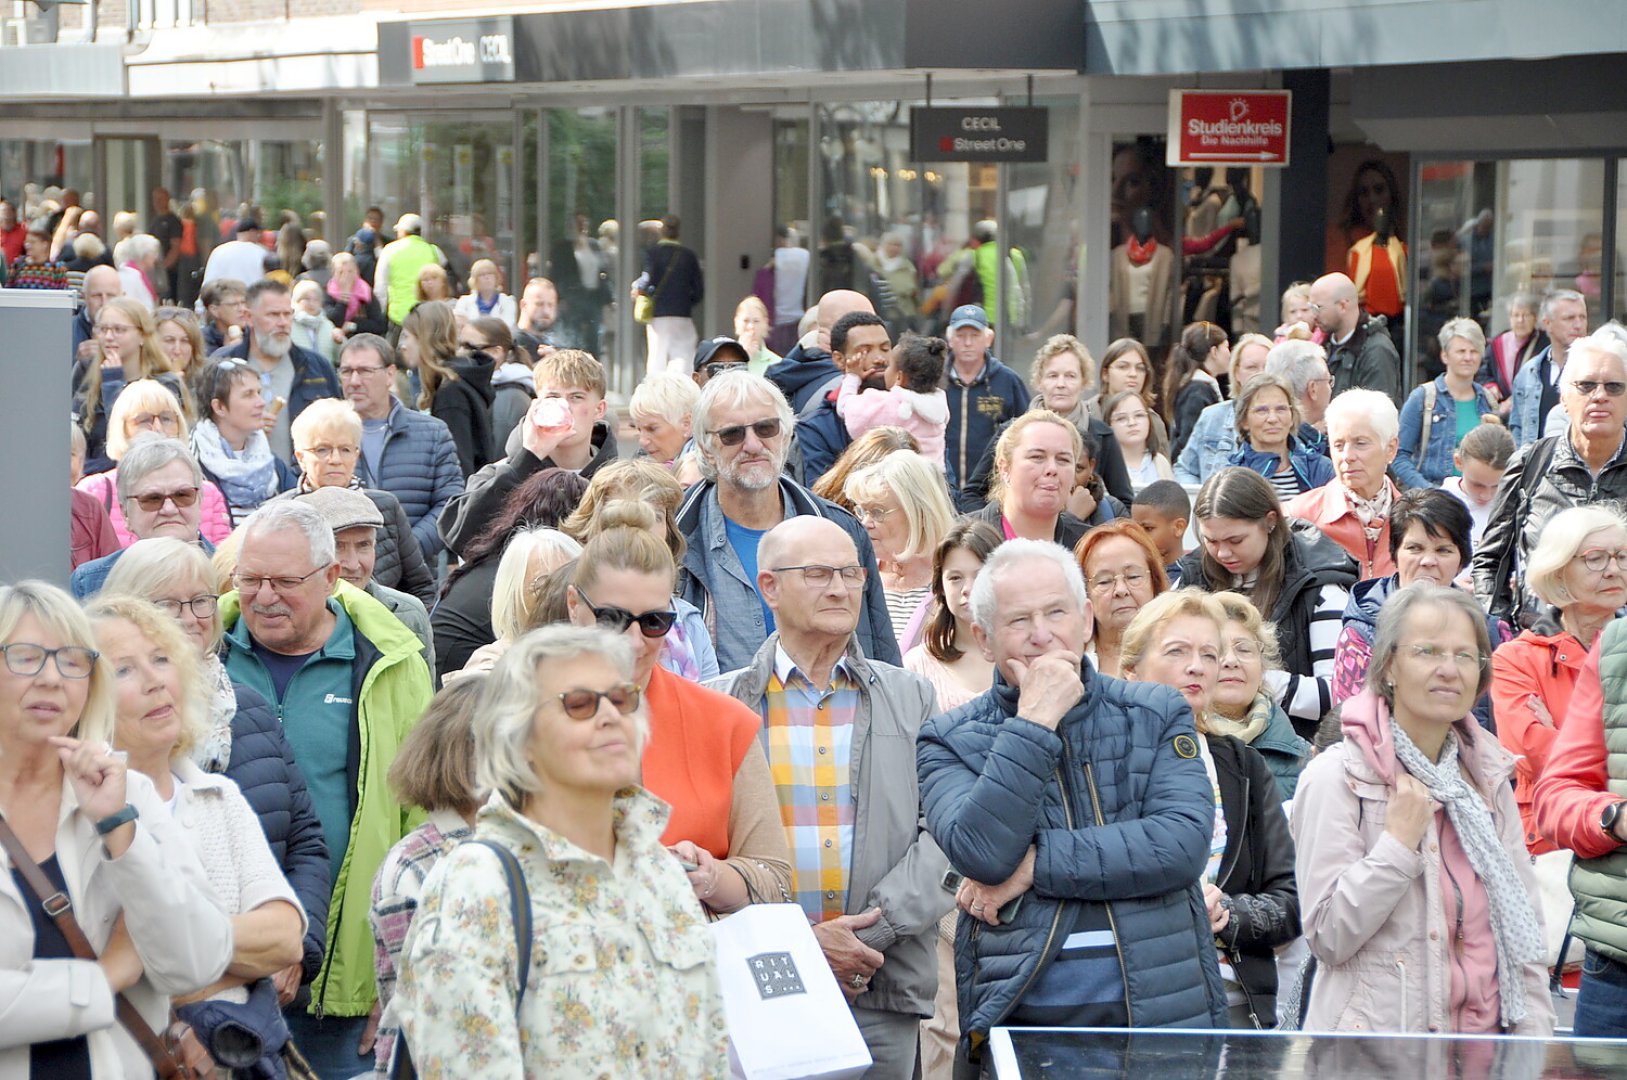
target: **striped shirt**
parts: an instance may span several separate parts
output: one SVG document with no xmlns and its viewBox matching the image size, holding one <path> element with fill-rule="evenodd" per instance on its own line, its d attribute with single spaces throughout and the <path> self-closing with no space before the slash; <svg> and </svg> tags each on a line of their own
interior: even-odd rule
<svg viewBox="0 0 1627 1080">
<path fill-rule="evenodd" d="M 793 897 L 815 924 L 844 914 L 853 837 L 857 793 L 851 777 L 852 730 L 859 702 L 859 689 L 843 661 L 839 661 L 825 690 L 815 687 L 780 646 L 765 695 L 763 741 L 791 851 Z"/>
<path fill-rule="evenodd" d="M 1285 503 L 1303 492 L 1297 475 L 1291 468 L 1286 471 L 1277 472 L 1267 478 L 1277 494 L 1280 501 Z"/>
<path fill-rule="evenodd" d="M 1291 717 L 1315 724 L 1332 706 L 1332 683 L 1335 666 L 1335 651 L 1349 594 L 1346 589 L 1333 585 L 1322 586 L 1309 622 L 1309 641 L 1312 673 L 1296 674 L 1273 669 L 1264 672 L 1263 682 L 1275 701 Z"/>
<path fill-rule="evenodd" d="M 884 590 L 884 596 L 895 638 L 902 648 L 904 644 L 906 631 L 919 605 L 930 595 L 930 586 L 924 586 L 919 588 L 898 590 Z"/>
</svg>

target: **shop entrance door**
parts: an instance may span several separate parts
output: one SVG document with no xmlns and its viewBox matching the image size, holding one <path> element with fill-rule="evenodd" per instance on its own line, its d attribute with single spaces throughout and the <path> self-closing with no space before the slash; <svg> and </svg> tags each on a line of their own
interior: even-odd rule
<svg viewBox="0 0 1627 1080">
<path fill-rule="evenodd" d="M 95 207 L 102 216 L 104 236 L 112 240 L 112 219 L 117 212 L 128 210 L 137 214 L 143 231 L 151 228 L 150 215 L 151 191 L 161 183 L 162 153 L 157 135 L 120 136 L 97 136 L 94 141 L 94 177 Z"/>
</svg>

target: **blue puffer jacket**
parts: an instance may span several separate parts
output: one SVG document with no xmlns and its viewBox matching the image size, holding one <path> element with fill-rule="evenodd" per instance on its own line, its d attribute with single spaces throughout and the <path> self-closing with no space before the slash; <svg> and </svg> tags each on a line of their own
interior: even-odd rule
<svg viewBox="0 0 1627 1080">
<path fill-rule="evenodd" d="M 818 389 L 833 379 L 839 379 L 841 372 L 836 366 L 829 351 L 817 346 L 805 349 L 800 343 L 787 352 L 783 359 L 771 365 L 764 373 L 764 377 L 780 389 L 796 414 L 801 415 L 809 405 Z"/>
<path fill-rule="evenodd" d="M 800 451 L 803 483 L 811 487 L 825 474 L 847 448 L 851 441 L 842 418 L 836 413 L 834 398 L 820 401 L 817 407 L 798 419 L 795 428 L 795 438 Z"/>
<path fill-rule="evenodd" d="M 259 693 L 240 683 L 233 683 L 238 705 L 231 724 L 232 748 L 225 775 L 234 781 L 258 817 L 273 854 L 307 914 L 308 926 L 303 945 L 303 983 L 315 978 L 322 964 L 331 891 L 330 861 L 320 823 L 306 785 L 274 710 Z"/>
<path fill-rule="evenodd" d="M 358 462 L 357 473 L 364 487 L 382 489 L 396 496 L 404 509 L 426 560 L 433 566 L 443 544 L 436 526 L 443 510 L 450 501 L 464 490 L 465 480 L 450 429 L 439 419 L 405 408 L 399 400 L 394 400 L 387 421 L 387 432 L 377 472 L 371 468 L 364 453 Z"/>
<path fill-rule="evenodd" d="M 1290 466 L 1298 480 L 1301 493 L 1320 487 L 1335 479 L 1334 469 L 1328 459 L 1305 448 L 1297 439 L 1291 438 L 1289 445 Z M 1227 460 L 1228 464 L 1246 467 L 1269 479 L 1280 469 L 1280 459 L 1277 455 L 1256 450 L 1245 437 Z"/>
<path fill-rule="evenodd" d="M 992 690 L 923 726 L 916 749 L 926 826 L 957 871 L 976 881 L 993 884 L 1008 879 L 1035 844 L 1034 884 L 1013 922 L 995 930 L 962 914 L 956 936 L 956 972 L 963 1033 L 985 1034 L 1009 1015 L 1040 970 L 1060 949 L 1058 929 L 1072 904 L 1104 903 L 1113 923 L 1125 981 L 1129 1022 L 1134 1027 L 1226 1028 L 1226 998 L 1199 883 L 1208 857 L 1214 814 L 1213 789 L 1199 753 L 1190 709 L 1170 687 L 1102 677 L 1084 664 L 1084 695 L 1054 732 L 1016 717 L 1017 692 L 997 674 Z"/>
<path fill-rule="evenodd" d="M 1423 410 L 1427 391 L 1423 384 L 1413 390 L 1400 411 L 1399 449 L 1392 466 L 1396 479 L 1405 488 L 1427 488 L 1436 486 L 1454 471 L 1453 452 L 1458 445 L 1456 403 L 1446 386 L 1445 375 L 1433 379 L 1435 399 L 1428 444 L 1421 452 Z M 1485 389 L 1475 384 L 1476 405 L 1480 416 L 1497 411 Z"/>
</svg>

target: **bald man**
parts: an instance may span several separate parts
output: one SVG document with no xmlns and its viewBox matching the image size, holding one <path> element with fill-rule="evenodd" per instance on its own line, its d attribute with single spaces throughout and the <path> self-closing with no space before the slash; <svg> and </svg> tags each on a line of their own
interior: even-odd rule
<svg viewBox="0 0 1627 1080">
<path fill-rule="evenodd" d="M 917 733 L 934 711 L 934 694 L 925 680 L 900 668 L 866 657 L 856 635 L 867 570 L 849 533 L 828 519 L 806 516 L 786 519 L 760 540 L 757 585 L 776 617 L 776 627 L 746 667 L 707 684 L 743 702 L 764 718 L 763 738 L 793 859 L 793 900 L 803 908 L 869 1048 L 874 1064 L 865 1076 L 882 1080 L 910 1080 L 915 1070 L 919 1021 L 931 1015 L 937 986 L 936 924 L 953 905 L 953 895 L 943 887 L 947 861 L 921 821 L 914 752 Z"/>
<path fill-rule="evenodd" d="M 1311 285 L 1310 298 L 1313 320 L 1327 335 L 1328 367 L 1333 379 L 1332 395 L 1336 397 L 1350 388 L 1364 388 L 1386 393 L 1400 407 L 1403 401 L 1400 357 L 1389 335 L 1383 316 L 1369 315 L 1360 308 L 1354 282 L 1343 273 L 1332 273 L 1318 279 Z"/>
<path fill-rule="evenodd" d="M 825 396 L 835 392 L 842 376 L 830 353 L 830 331 L 841 317 L 853 311 L 875 312 L 870 297 L 852 290 L 835 290 L 821 296 L 817 308 L 816 338 L 812 344 L 805 339 L 790 350 L 782 360 L 767 369 L 764 375 L 780 389 L 799 416 L 811 412 Z"/>
<path fill-rule="evenodd" d="M 123 286 L 118 271 L 109 265 L 98 265 L 89 269 L 85 274 L 81 290 L 82 303 L 73 321 L 74 362 L 90 363 L 96 356 L 96 343 L 94 339 L 94 326 L 96 318 L 107 300 L 123 295 Z"/>
</svg>

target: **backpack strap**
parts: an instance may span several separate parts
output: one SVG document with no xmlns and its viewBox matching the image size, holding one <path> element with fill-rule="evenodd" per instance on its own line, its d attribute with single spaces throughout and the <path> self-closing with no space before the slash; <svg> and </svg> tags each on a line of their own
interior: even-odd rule
<svg viewBox="0 0 1627 1080">
<path fill-rule="evenodd" d="M 466 842 L 485 846 L 494 852 L 502 865 L 510 893 L 510 914 L 514 929 L 518 960 L 517 977 L 518 990 L 517 1005 L 523 1001 L 528 981 L 532 943 L 532 913 L 528 887 L 518 860 L 508 847 L 495 841 L 484 839 L 472 839 Z"/>
<path fill-rule="evenodd" d="M 1426 455 L 1430 439 L 1434 419 L 1433 414 L 1437 401 L 1437 390 L 1433 379 L 1424 385 L 1425 392 L 1421 428 L 1421 436 L 1417 455 L 1418 465 L 1421 467 Z"/>
</svg>

